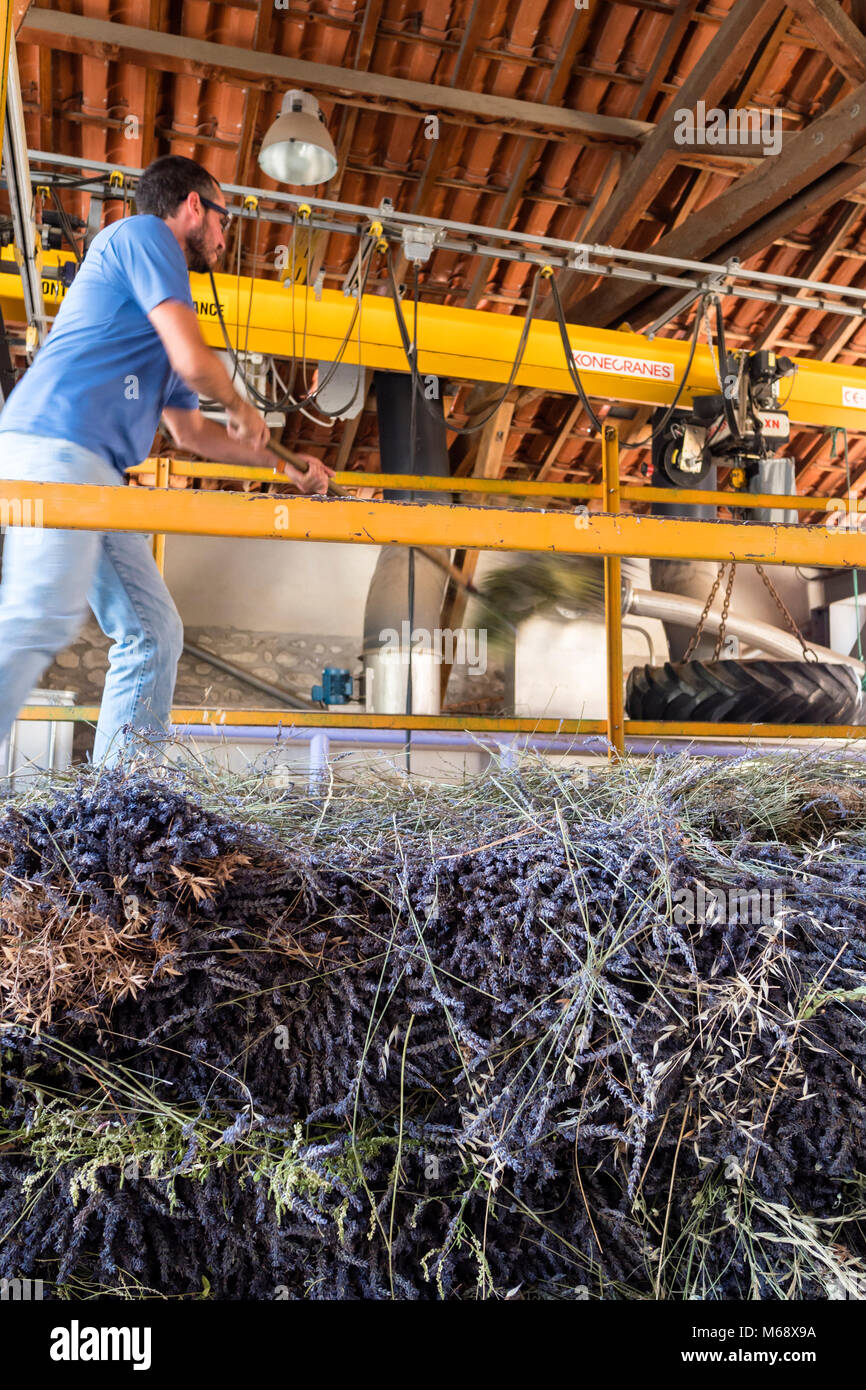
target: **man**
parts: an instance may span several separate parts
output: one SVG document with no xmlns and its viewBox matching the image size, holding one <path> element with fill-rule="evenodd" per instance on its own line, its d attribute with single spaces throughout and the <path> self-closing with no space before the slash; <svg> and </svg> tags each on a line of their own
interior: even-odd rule
<svg viewBox="0 0 866 1390">
<path fill-rule="evenodd" d="M 273 466 L 267 425 L 258 411 L 238 394 L 219 357 L 202 341 L 191 296 L 188 271 L 207 272 L 224 254 L 227 216 L 218 185 L 201 165 L 179 156 L 156 159 L 143 173 L 136 194 L 137 215 L 113 223 L 95 237 L 42 348 L 0 414 L 0 478 L 123 486 L 123 471 L 148 456 L 161 415 L 179 446 L 206 458 L 229 463 Z M 183 633 L 180 617 L 155 563 L 147 536 L 136 534 L 8 528 L 5 536 L 0 589 L 0 740 L 4 740 L 23 701 L 54 656 L 76 637 L 90 607 L 105 634 L 113 639 L 94 747 L 94 761 L 113 760 L 121 748 L 120 729 L 167 730 Z M 309 474 L 284 470 L 302 492 L 325 492 L 331 470 L 309 458 Z M 205 418 L 198 409 L 198 395 L 220 402 L 228 413 L 227 429 Z"/>
</svg>

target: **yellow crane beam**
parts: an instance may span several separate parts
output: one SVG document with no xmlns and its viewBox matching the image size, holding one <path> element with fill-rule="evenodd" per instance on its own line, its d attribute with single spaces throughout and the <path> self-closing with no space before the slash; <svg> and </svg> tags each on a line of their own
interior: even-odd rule
<svg viewBox="0 0 866 1390">
<path fill-rule="evenodd" d="M 233 345 L 280 358 L 297 358 L 305 350 L 308 361 L 334 360 L 349 332 L 356 301 L 333 289 L 316 292 L 267 279 L 216 275 L 218 297 Z M 689 345 L 684 341 L 571 325 L 567 334 L 589 396 L 654 406 L 671 404 L 688 361 Z M 419 306 L 419 371 L 426 376 L 495 383 L 508 381 L 524 322 L 523 317 L 421 302 Z M 809 426 L 843 426 L 853 431 L 866 430 L 866 368 L 795 358 L 797 369 L 785 407 L 794 423 Z M 347 363 L 394 371 L 408 370 L 393 305 L 389 297 L 364 295 L 359 317 L 341 358 Z M 575 393 L 557 324 L 539 320 L 533 322 L 515 384 L 565 394 Z M 713 356 L 704 344 L 697 349 L 680 402 L 687 408 L 696 395 L 714 394 L 719 388 Z M 0 251 L 0 309 L 11 322 L 22 317 L 22 288 L 16 270 L 13 248 Z M 191 275 L 192 294 L 205 340 L 213 347 L 224 346 L 208 277 Z M 50 313 L 67 292 L 60 280 L 44 278 L 43 293 Z M 43 268 L 59 269 L 73 259 L 66 252 L 47 252 Z"/>
</svg>

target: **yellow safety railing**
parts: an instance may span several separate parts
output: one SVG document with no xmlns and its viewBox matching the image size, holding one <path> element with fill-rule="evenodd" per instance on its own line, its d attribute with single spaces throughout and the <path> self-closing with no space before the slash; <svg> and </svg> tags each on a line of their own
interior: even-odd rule
<svg viewBox="0 0 866 1390">
<path fill-rule="evenodd" d="M 622 753 L 627 736 L 695 738 L 849 739 L 866 737 L 866 725 L 790 725 L 626 720 L 623 711 L 623 690 L 620 557 L 633 556 L 799 565 L 866 567 L 866 535 L 846 527 L 685 520 L 621 513 L 623 500 L 667 501 L 666 490 L 620 485 L 618 440 L 615 426 L 606 424 L 603 436 L 603 479 L 601 485 L 547 485 L 541 495 L 585 496 L 602 498 L 605 511 L 586 513 L 488 507 L 170 489 L 170 476 L 189 469 L 189 476 L 281 478 L 278 471 L 159 461 L 158 487 L 121 488 L 5 481 L 2 524 L 34 524 L 71 529 L 150 531 L 156 536 L 183 534 L 426 546 L 599 555 L 605 558 L 608 719 L 593 720 L 345 714 L 334 711 L 174 709 L 173 720 L 178 725 L 249 726 L 465 731 L 478 733 L 555 735 L 606 734 L 612 751 Z M 340 482 L 437 491 L 508 493 L 527 495 L 539 484 L 516 484 L 498 480 L 425 478 L 349 473 L 337 477 Z M 851 500 L 671 490 L 671 501 L 818 510 L 851 506 Z M 21 719 L 96 719 L 99 707 L 82 705 L 71 709 L 31 706 L 21 712 Z M 135 470 L 140 475 L 157 472 L 154 461 Z"/>
<path fill-rule="evenodd" d="M 603 484 L 552 482 L 537 482 L 530 480 L 422 476 L 353 471 L 336 471 L 333 481 L 342 488 L 365 490 L 369 489 L 420 492 L 527 497 L 544 497 L 582 500 L 601 499 L 604 494 Z M 620 484 L 620 500 L 665 504 L 711 505 L 733 509 L 777 509 L 802 511 L 840 511 L 848 505 L 850 499 L 792 494 L 759 494 L 736 490 L 714 491 L 699 489 L 663 488 L 646 485 Z M 279 469 L 160 458 L 151 459 L 127 470 L 128 476 L 137 478 L 155 476 L 158 466 L 168 464 L 170 476 L 231 481 L 288 483 Z"/>
</svg>

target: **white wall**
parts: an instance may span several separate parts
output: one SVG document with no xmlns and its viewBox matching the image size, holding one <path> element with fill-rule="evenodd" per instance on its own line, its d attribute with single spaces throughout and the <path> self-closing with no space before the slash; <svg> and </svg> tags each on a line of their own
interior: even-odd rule
<svg viewBox="0 0 866 1390">
<path fill-rule="evenodd" d="M 165 578 L 187 626 L 228 626 L 250 631 L 289 632 L 361 637 L 367 589 L 379 552 L 378 546 L 268 540 L 167 536 Z"/>
<path fill-rule="evenodd" d="M 380 547 L 370 545 L 169 536 L 166 545 L 166 579 L 184 620 L 190 626 L 229 626 L 252 632 L 270 631 L 362 637 L 364 605 Z M 781 615 L 751 565 L 740 565 L 735 583 L 731 610 L 782 626 Z M 806 584 L 793 568 L 768 565 L 768 571 L 798 622 L 809 618 Z M 478 583 L 491 568 L 519 560 L 519 556 L 485 552 L 480 558 L 474 582 Z M 482 606 L 470 602 L 466 623 L 484 627 Z"/>
</svg>

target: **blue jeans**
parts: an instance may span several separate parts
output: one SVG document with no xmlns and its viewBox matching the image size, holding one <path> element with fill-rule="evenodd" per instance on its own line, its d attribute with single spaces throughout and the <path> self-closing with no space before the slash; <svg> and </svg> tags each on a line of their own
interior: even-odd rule
<svg viewBox="0 0 866 1390">
<path fill-rule="evenodd" d="M 156 565 L 148 537 L 135 533 L 40 529 L 35 505 L 30 526 L 8 526 L 4 536 L 0 590 L 0 742 L 8 735 L 19 708 L 55 655 L 77 638 L 90 607 L 103 632 L 113 640 L 95 739 L 94 762 L 113 762 L 122 748 L 121 729 L 127 725 L 146 733 L 167 733 L 177 667 L 183 644 L 183 626 L 176 608 Z M 123 486 L 123 478 L 106 459 L 72 442 L 19 433 L 0 433 L 0 479 Z"/>
</svg>

